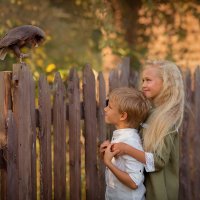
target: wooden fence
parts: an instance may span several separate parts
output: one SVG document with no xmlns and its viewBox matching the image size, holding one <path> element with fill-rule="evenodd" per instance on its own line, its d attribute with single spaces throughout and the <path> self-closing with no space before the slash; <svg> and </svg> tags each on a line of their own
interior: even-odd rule
<svg viewBox="0 0 200 200">
<path fill-rule="evenodd" d="M 50 199 L 60 200 L 66 199 L 77 200 L 81 199 L 94 200 L 104 200 L 105 187 L 104 172 L 105 168 L 98 157 L 98 145 L 107 138 L 110 137 L 112 127 L 107 126 L 104 122 L 104 109 L 106 102 L 106 88 L 104 79 L 101 72 L 96 80 L 90 67 L 86 66 L 83 71 L 83 78 L 80 80 L 76 70 L 72 68 L 69 75 L 66 86 L 64 85 L 59 73 L 56 73 L 54 83 L 50 86 L 47 82 L 45 75 L 41 75 L 38 84 L 33 79 L 28 67 L 25 63 L 13 65 L 13 72 L 0 72 L 0 144 L 2 148 L 0 152 L 0 160 L 1 172 L 0 181 L 1 185 L 0 190 L 0 198 L 9 200 Z M 198 155 L 200 148 L 200 128 L 199 124 L 200 116 L 200 72 L 198 67 L 195 72 L 194 81 L 193 85 L 189 69 L 184 74 L 184 78 L 186 87 L 187 101 L 185 112 L 184 121 L 181 131 L 180 168 L 180 199 L 195 200 L 200 199 L 199 195 L 200 181 L 200 160 Z M 131 70 L 129 63 L 129 59 L 125 58 L 116 70 L 110 72 L 109 85 L 110 90 L 116 87 L 123 86 L 136 86 L 138 78 L 137 73 Z M 7 135 L 7 144 L 5 147 L 5 135 Z"/>
</svg>

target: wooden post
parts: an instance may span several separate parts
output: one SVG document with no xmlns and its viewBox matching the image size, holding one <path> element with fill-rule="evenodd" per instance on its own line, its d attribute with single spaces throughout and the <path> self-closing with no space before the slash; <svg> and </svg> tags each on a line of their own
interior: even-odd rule
<svg viewBox="0 0 200 200">
<path fill-rule="evenodd" d="M 18 180 L 19 195 L 16 196 L 16 200 L 27 199 L 32 199 L 34 195 L 33 192 L 32 180 L 33 176 L 32 170 L 32 166 L 33 140 L 34 136 L 33 135 L 35 132 L 33 124 L 32 114 L 31 107 L 34 107 L 34 105 L 31 105 L 34 91 L 33 90 L 32 83 L 33 79 L 31 75 L 30 71 L 28 67 L 24 62 L 20 64 L 15 64 L 13 67 L 13 112 L 14 124 L 16 124 L 16 128 L 17 142 L 17 154 Z"/>
</svg>

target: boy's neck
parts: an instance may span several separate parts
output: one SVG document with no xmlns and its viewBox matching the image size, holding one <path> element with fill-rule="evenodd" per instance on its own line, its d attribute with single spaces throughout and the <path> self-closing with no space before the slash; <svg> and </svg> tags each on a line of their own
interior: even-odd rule
<svg viewBox="0 0 200 200">
<path fill-rule="evenodd" d="M 124 124 L 119 124 L 114 127 L 117 129 L 122 129 L 133 128 L 135 127 L 132 127 L 129 125 L 122 123 Z"/>
</svg>

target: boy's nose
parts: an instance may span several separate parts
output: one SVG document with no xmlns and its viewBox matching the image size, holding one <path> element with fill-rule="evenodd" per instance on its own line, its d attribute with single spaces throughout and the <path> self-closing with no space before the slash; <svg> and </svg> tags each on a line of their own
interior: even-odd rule
<svg viewBox="0 0 200 200">
<path fill-rule="evenodd" d="M 145 80 L 142 84 L 142 88 L 145 88 L 146 87 L 146 83 Z"/>
</svg>

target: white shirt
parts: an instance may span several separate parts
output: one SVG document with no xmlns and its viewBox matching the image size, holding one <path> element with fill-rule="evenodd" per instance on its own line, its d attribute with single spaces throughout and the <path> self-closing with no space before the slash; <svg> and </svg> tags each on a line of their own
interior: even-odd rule
<svg viewBox="0 0 200 200">
<path fill-rule="evenodd" d="M 130 177 L 136 184 L 138 188 L 134 190 L 128 187 L 119 181 L 113 173 L 107 168 L 106 169 L 106 192 L 105 196 L 106 200 L 143 200 L 145 199 L 144 195 L 146 190 L 143 183 L 144 179 L 143 171 L 144 169 L 144 165 L 135 159 L 130 156 L 126 155 L 122 155 L 124 156 L 119 156 L 118 158 L 114 158 L 112 159 L 112 163 L 119 169 L 127 173 Z M 114 131 L 111 143 L 116 143 L 121 142 L 126 143 L 133 147 L 143 151 L 141 140 L 136 129 L 126 128 L 128 129 L 119 129 Z"/>
<path fill-rule="evenodd" d="M 154 158 L 153 153 L 149 152 L 145 152 L 145 157 L 146 163 L 145 168 L 146 172 L 154 172 L 155 171 Z M 147 128 L 148 128 L 148 124 L 144 123 L 139 124 L 142 126 L 140 127 Z"/>
</svg>

